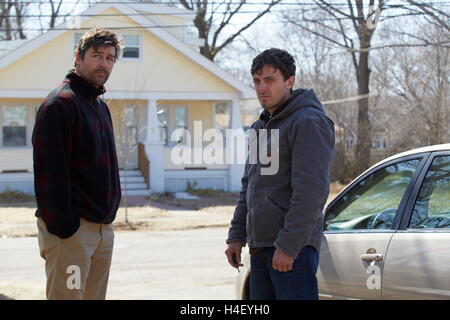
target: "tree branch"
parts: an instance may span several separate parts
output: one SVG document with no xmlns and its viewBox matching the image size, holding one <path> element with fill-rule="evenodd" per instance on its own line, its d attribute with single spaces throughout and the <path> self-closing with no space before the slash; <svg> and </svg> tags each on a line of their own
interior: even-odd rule
<svg viewBox="0 0 450 320">
<path fill-rule="evenodd" d="M 435 8 L 429 4 L 424 3 L 420 3 L 416 1 L 412 0 L 405 0 L 409 3 L 416 6 L 421 9 L 424 13 L 431 17 L 435 20 L 448 31 L 450 31 L 450 26 L 439 17 L 433 12 L 431 11 L 433 10 L 437 11 L 439 14 L 443 15 L 447 18 L 450 18 L 450 16 L 446 13 L 442 11 Z"/>
<path fill-rule="evenodd" d="M 230 43 L 244 31 L 246 30 L 267 13 L 270 12 L 271 8 L 282 1 L 283 0 L 272 0 L 272 1 L 265 10 L 261 12 L 252 20 L 246 25 L 235 33 L 222 43 L 219 47 L 213 48 L 212 47 L 213 53 L 213 57 L 221 50 Z"/>
</svg>

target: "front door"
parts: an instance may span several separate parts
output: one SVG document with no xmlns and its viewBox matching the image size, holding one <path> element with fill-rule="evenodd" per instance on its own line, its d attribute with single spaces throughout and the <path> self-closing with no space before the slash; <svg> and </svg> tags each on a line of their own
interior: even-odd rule
<svg viewBox="0 0 450 320">
<path fill-rule="evenodd" d="M 410 199 L 410 210 L 406 211 L 402 228 L 394 236 L 389 247 L 384 273 L 385 278 L 383 284 L 383 299 L 450 299 L 450 157 L 450 153 L 443 152 L 435 155 L 429 159 L 429 169 L 423 173 L 423 179 L 418 180 L 415 190 Z"/>
<path fill-rule="evenodd" d="M 359 179 L 346 191 L 330 204 L 326 211 L 324 237 L 320 254 L 320 262 L 318 274 L 320 298 L 345 299 L 382 299 L 381 288 L 383 277 L 383 270 L 390 241 L 395 231 L 394 225 L 403 209 L 407 201 L 406 190 L 412 187 L 417 167 L 421 162 L 420 158 L 389 162 L 372 170 Z"/>
</svg>

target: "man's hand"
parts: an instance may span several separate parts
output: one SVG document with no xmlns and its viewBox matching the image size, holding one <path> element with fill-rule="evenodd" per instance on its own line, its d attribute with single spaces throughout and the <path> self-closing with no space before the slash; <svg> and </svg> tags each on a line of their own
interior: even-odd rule
<svg viewBox="0 0 450 320">
<path fill-rule="evenodd" d="M 225 254 L 227 257 L 228 261 L 231 266 L 235 268 L 242 267 L 243 265 L 241 262 L 241 255 L 243 244 L 239 242 L 230 242 L 226 251 L 225 250 Z"/>
<path fill-rule="evenodd" d="M 274 269 L 280 272 L 287 272 L 292 270 L 293 266 L 294 258 L 290 257 L 280 250 L 276 249 L 273 257 L 272 264 L 273 269 Z"/>
</svg>

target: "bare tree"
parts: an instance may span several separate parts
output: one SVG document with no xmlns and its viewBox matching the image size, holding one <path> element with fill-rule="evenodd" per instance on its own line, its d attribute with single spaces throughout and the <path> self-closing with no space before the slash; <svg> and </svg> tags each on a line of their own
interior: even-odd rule
<svg viewBox="0 0 450 320">
<path fill-rule="evenodd" d="M 307 9 L 303 10 L 301 19 L 296 19 L 289 15 L 285 15 L 288 21 L 303 30 L 322 38 L 338 47 L 343 48 L 348 52 L 351 57 L 356 77 L 358 94 L 361 98 L 358 100 L 357 131 L 357 140 L 355 156 L 360 172 L 369 166 L 371 141 L 371 124 L 369 118 L 370 73 L 369 60 L 372 44 L 372 39 L 376 29 L 379 17 L 386 8 L 385 1 L 380 0 L 377 8 L 374 7 L 374 0 L 370 0 L 369 4 L 370 8 L 365 13 L 363 0 L 347 0 L 347 8 L 332 2 L 323 0 L 315 0 L 315 4 L 319 7 L 321 11 L 327 15 L 328 19 L 316 19 L 311 14 L 311 10 Z M 313 28 L 314 25 L 323 27 L 320 32 Z M 356 33 L 356 39 L 353 37 Z"/>
<path fill-rule="evenodd" d="M 198 32 L 199 37 L 204 42 L 200 47 L 200 53 L 211 61 L 213 61 L 219 52 L 229 45 L 245 31 L 248 29 L 264 16 L 269 13 L 273 7 L 283 0 L 268 0 L 263 9 L 257 12 L 250 20 L 245 22 L 243 26 L 231 31 L 230 25 L 235 21 L 238 21 L 237 16 L 252 4 L 247 0 L 232 0 L 212 2 L 208 0 L 174 0 L 168 2 L 172 4 L 178 3 L 186 9 L 194 11 L 195 13 L 194 25 Z"/>
<path fill-rule="evenodd" d="M 128 183 L 128 171 L 130 163 L 130 158 L 132 154 L 136 152 L 137 148 L 136 141 L 136 133 L 129 130 L 128 123 L 127 114 L 125 113 L 121 120 L 120 125 L 120 134 L 118 155 L 123 162 L 124 170 L 124 184 L 126 188 Z M 124 195 L 125 217 L 125 222 L 132 230 L 136 230 L 135 229 L 128 219 L 128 190 L 126 189 L 123 191 Z M 135 109 L 135 106 L 130 107 Z"/>
<path fill-rule="evenodd" d="M 40 25 L 40 29 L 29 29 L 37 31 L 44 32 L 55 27 L 58 23 L 63 22 L 70 18 L 79 7 L 81 0 L 70 2 L 70 6 L 63 0 L 47 0 L 34 3 L 28 0 L 0 0 L 0 39 L 6 40 L 23 39 L 28 38 L 24 28 L 25 22 L 33 21 L 33 25 Z M 82 4 L 90 6 L 100 0 L 87 0 Z M 34 12 L 28 15 L 28 11 Z"/>
<path fill-rule="evenodd" d="M 3 34 L 1 38 L 5 40 L 12 40 L 12 34 L 11 27 L 10 14 L 11 10 L 15 3 L 11 0 L 7 0 L 9 1 L 0 1 L 0 27 L 2 31 Z"/>
<path fill-rule="evenodd" d="M 72 15 L 74 11 L 77 7 L 80 2 L 80 0 L 78 0 L 73 4 L 72 9 L 68 12 L 64 14 L 61 14 L 61 10 L 64 0 L 48 0 L 48 4 L 50 5 L 51 12 L 49 24 L 49 28 L 52 29 L 55 27 L 58 18 L 62 17 L 63 22 L 64 21 Z M 91 2 L 91 1 L 87 2 L 90 6 Z"/>
<path fill-rule="evenodd" d="M 408 48 L 393 48 L 391 54 L 391 68 L 388 69 L 385 81 L 388 90 L 401 98 L 404 104 L 402 108 L 406 110 L 405 114 L 407 121 L 414 130 L 410 137 L 403 135 L 403 139 L 408 139 L 412 144 L 411 137 L 414 137 L 419 145 L 439 144 L 449 141 L 448 129 L 450 102 L 450 86 L 448 80 L 450 76 L 450 48 L 439 46 L 432 46 L 419 50 Z M 425 36 L 434 41 L 441 41 L 449 36 L 445 27 L 438 25 L 418 24 L 418 28 L 422 29 Z M 407 131 L 404 125 L 398 125 L 403 131 Z"/>
<path fill-rule="evenodd" d="M 24 35 L 23 24 L 23 17 L 22 17 L 26 12 L 29 2 L 17 1 L 15 1 L 14 5 L 16 16 L 17 33 L 18 33 L 20 39 L 25 39 L 27 38 L 25 34 Z"/>
<path fill-rule="evenodd" d="M 379 0 L 377 6 L 375 0 L 364 1 L 360 0 L 347 0 L 347 3 L 322 0 L 313 0 L 318 8 L 300 6 L 301 15 L 284 14 L 285 19 L 304 32 L 312 33 L 324 39 L 338 48 L 344 49 L 351 58 L 354 68 L 359 96 L 357 121 L 358 125 L 357 132 L 357 143 L 355 153 L 355 157 L 361 171 L 369 166 L 371 139 L 371 125 L 369 117 L 369 104 L 371 72 L 370 63 L 371 52 L 378 50 L 390 48 L 448 46 L 450 43 L 449 39 L 436 39 L 432 41 L 426 37 L 420 36 L 404 30 L 399 33 L 408 37 L 408 41 L 398 42 L 396 37 L 387 37 L 383 44 L 374 45 L 374 36 L 379 28 L 378 23 L 384 21 L 406 16 L 420 16 L 431 17 L 436 21 L 442 20 L 446 29 L 444 18 L 449 15 L 430 4 L 425 5 L 414 1 L 408 1 L 410 5 L 400 4 L 391 4 L 387 1 Z M 317 10 L 327 15 L 326 19 L 317 19 Z M 323 28 L 318 30 L 315 26 L 320 26 Z"/>
<path fill-rule="evenodd" d="M 409 0 L 405 1 L 414 7 L 412 9 L 410 6 L 409 10 L 413 10 L 416 9 L 423 13 L 427 18 L 429 18 L 436 23 L 448 31 L 450 31 L 450 14 L 442 9 L 438 7 L 438 4 L 421 1 Z"/>
<path fill-rule="evenodd" d="M 58 18 L 63 0 L 56 1 L 54 0 L 48 0 L 51 10 L 51 15 L 49 25 L 50 29 L 53 29 L 56 23 L 56 19 Z"/>
<path fill-rule="evenodd" d="M 22 17 L 25 13 L 30 2 L 19 0 L 8 0 L 6 1 L 0 1 L 0 39 L 8 40 L 21 39 L 26 39 L 26 36 L 23 31 L 23 19 Z"/>
</svg>

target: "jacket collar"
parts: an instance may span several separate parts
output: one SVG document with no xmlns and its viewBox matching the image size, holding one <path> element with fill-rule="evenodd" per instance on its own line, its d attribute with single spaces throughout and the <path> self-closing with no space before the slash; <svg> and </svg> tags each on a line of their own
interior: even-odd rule
<svg viewBox="0 0 450 320">
<path fill-rule="evenodd" d="M 263 111 L 260 115 L 260 119 L 265 122 L 266 122 L 278 114 L 285 109 L 288 104 L 298 95 L 294 94 L 293 94 L 285 101 L 280 104 L 275 110 L 272 115 L 265 109 Z"/>
<path fill-rule="evenodd" d="M 324 109 L 317 97 L 313 89 L 296 89 L 288 99 L 277 108 L 271 116 L 269 112 L 265 110 L 261 113 L 260 118 L 264 123 L 271 119 L 279 119 L 283 118 L 287 116 L 296 110 L 303 107 L 311 107 L 317 109 L 322 112 L 324 112 Z"/>
<path fill-rule="evenodd" d="M 66 76 L 66 80 L 74 91 L 84 97 L 90 99 L 94 99 L 106 92 L 105 86 L 101 86 L 97 88 L 92 86 L 84 79 L 75 73 L 73 69 L 71 69 Z"/>
</svg>

